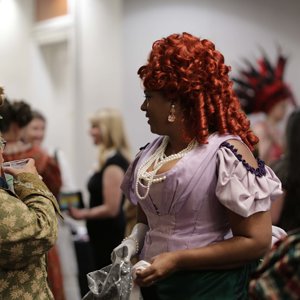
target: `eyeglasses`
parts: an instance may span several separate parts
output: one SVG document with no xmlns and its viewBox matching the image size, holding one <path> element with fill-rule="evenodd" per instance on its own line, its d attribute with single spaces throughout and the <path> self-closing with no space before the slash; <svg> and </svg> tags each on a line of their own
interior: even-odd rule
<svg viewBox="0 0 300 300">
<path fill-rule="evenodd" d="M 0 150 L 3 151 L 7 143 L 4 139 L 0 139 Z"/>
</svg>

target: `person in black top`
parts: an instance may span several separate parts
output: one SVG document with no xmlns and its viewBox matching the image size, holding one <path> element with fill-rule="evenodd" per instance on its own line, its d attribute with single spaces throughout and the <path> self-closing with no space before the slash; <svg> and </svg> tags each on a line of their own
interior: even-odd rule
<svg viewBox="0 0 300 300">
<path fill-rule="evenodd" d="M 94 253 L 95 268 L 100 269 L 111 263 L 111 251 L 123 240 L 126 222 L 123 210 L 124 196 L 121 191 L 120 186 L 129 163 L 130 159 L 128 142 L 125 133 L 121 114 L 117 109 L 109 108 L 105 108 L 97 111 L 90 119 L 90 134 L 95 145 L 99 147 L 99 159 L 96 170 L 90 178 L 87 185 L 90 197 L 90 207 L 82 209 L 70 208 L 70 215 L 75 219 L 87 221 L 87 228 L 90 239 L 91 246 Z"/>
</svg>

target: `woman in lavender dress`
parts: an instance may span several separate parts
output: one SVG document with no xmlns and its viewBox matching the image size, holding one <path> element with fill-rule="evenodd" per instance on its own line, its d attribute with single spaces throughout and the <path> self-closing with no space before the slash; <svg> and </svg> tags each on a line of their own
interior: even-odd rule
<svg viewBox="0 0 300 300">
<path fill-rule="evenodd" d="M 139 258 L 151 264 L 144 269 L 136 272 L 136 282 L 141 288 L 144 299 L 247 299 L 247 288 L 249 275 L 259 260 L 270 247 L 272 239 L 272 227 L 269 209 L 273 198 L 281 193 L 281 183 L 269 167 L 265 166 L 263 161 L 255 159 L 252 152 L 258 139 L 249 129 L 249 121 L 241 110 L 239 102 L 232 89 L 232 84 L 228 75 L 230 67 L 224 64 L 224 58 L 211 41 L 198 38 L 188 33 L 173 34 L 154 43 L 147 64 L 137 70 L 145 89 L 145 99 L 140 108 L 145 113 L 151 132 L 160 136 L 139 152 L 127 171 L 121 187 L 127 197 L 138 206 L 137 222 L 131 234 L 113 252 L 113 257 L 124 250 L 127 260 L 139 253 Z"/>
</svg>

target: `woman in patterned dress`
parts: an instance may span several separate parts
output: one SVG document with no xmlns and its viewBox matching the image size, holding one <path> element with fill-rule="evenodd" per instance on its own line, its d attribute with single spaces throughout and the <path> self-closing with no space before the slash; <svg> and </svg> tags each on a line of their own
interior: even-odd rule
<svg viewBox="0 0 300 300">
<path fill-rule="evenodd" d="M 9 161 L 29 158 L 29 157 L 34 159 L 36 168 L 46 185 L 56 198 L 57 197 L 62 183 L 61 178 L 60 170 L 55 160 L 44 151 L 41 147 L 27 143 L 24 143 L 21 139 L 22 129 L 32 120 L 32 111 L 29 104 L 20 100 L 12 100 L 4 99 L 4 103 L 0 108 L 0 114 L 3 119 L 0 123 L 0 130 L 7 143 L 3 153 L 4 161 Z M 63 286 L 63 281 L 59 257 L 56 245 L 54 245 L 47 254 L 47 267 L 49 282 L 55 300 L 64 300 L 65 298 Z"/>
<path fill-rule="evenodd" d="M 42 300 L 47 300 L 54 299 L 48 284 L 46 262 L 46 254 L 55 243 L 57 236 L 57 217 L 56 215 L 59 211 L 58 205 L 54 196 L 48 189 L 39 176 L 33 159 L 29 159 L 28 163 L 23 167 L 19 169 L 11 168 L 1 168 L 0 173 L 0 299 L 10 300 L 15 299 L 33 300 L 37 299 Z M 0 136 L 0 164 L 4 163 L 3 153 L 6 141 Z M 4 172 L 13 176 L 13 185 L 8 185 Z M 2 118 L 1 122 L 6 122 Z"/>
</svg>

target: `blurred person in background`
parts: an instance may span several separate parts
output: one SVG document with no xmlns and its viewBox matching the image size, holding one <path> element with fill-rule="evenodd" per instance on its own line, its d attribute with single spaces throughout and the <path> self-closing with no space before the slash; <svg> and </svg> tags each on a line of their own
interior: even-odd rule
<svg viewBox="0 0 300 300">
<path fill-rule="evenodd" d="M 120 186 L 127 168 L 130 160 L 129 145 L 125 132 L 122 115 L 119 110 L 112 108 L 103 108 L 95 112 L 90 119 L 90 128 L 89 132 L 94 144 L 98 149 L 98 155 L 96 167 L 88 181 L 87 185 L 90 197 L 89 201 L 90 205 L 89 208 L 79 209 L 70 207 L 69 215 L 78 220 L 86 220 L 88 232 L 94 255 L 95 266 L 94 269 L 101 269 L 111 263 L 111 251 L 123 240 L 126 223 L 123 208 L 125 198 L 121 191 Z"/>
<path fill-rule="evenodd" d="M 253 275 L 249 287 L 250 299 L 259 300 L 276 299 L 295 300 L 300 299 L 300 187 L 300 160 L 299 156 L 300 146 L 300 110 L 296 109 L 289 117 L 286 130 L 286 149 L 283 157 L 274 168 L 274 170 L 282 181 L 284 192 L 281 203 L 281 208 L 277 213 L 277 224 L 288 231 L 288 236 L 275 244 L 274 246 L 264 258 L 261 264 Z"/>
<path fill-rule="evenodd" d="M 62 150 L 56 147 L 49 147 L 45 148 L 44 144 L 47 127 L 47 123 L 45 115 L 41 111 L 33 110 L 32 113 L 32 119 L 28 125 L 22 129 L 22 140 L 26 143 L 38 146 L 42 148 L 46 151 L 55 159 L 59 166 L 61 174 L 62 180 L 62 184 L 59 192 L 69 192 L 77 190 L 73 174 L 70 166 L 65 154 Z"/>
<path fill-rule="evenodd" d="M 279 226 L 285 230 L 290 231 L 297 227 L 297 223 L 300 226 L 300 168 L 300 111 L 299 108 L 291 113 L 288 119 L 286 128 L 284 153 L 280 159 L 273 165 L 273 169 L 282 182 L 284 193 L 276 202 L 276 206 L 272 207 L 272 219 L 274 224 Z"/>
<path fill-rule="evenodd" d="M 64 220 L 59 220 L 59 225 L 57 245 L 62 268 L 64 289 L 66 298 L 68 300 L 76 300 L 80 299 L 79 283 L 78 278 L 78 267 L 74 243 L 71 230 L 77 232 L 79 224 L 77 224 L 66 214 L 62 212 L 64 216 Z M 26 127 L 22 131 L 22 140 L 27 144 L 37 146 L 44 149 L 48 154 L 54 158 L 58 165 L 60 170 L 62 181 L 59 194 L 59 200 L 62 193 L 71 193 L 79 190 L 76 187 L 74 177 L 67 159 L 63 151 L 58 148 L 45 148 L 43 144 L 45 137 L 47 126 L 46 118 L 40 111 L 34 110 L 32 112 L 32 119 Z"/>
<path fill-rule="evenodd" d="M 283 125 L 288 112 L 289 105 L 296 106 L 293 94 L 288 84 L 284 80 L 284 73 L 287 60 L 280 51 L 275 65 L 272 65 L 265 54 L 257 63 L 257 68 L 248 61 L 248 69 L 240 70 L 240 77 L 233 79 L 237 85 L 235 90 L 240 100 L 242 108 L 253 117 L 252 128 L 259 138 L 259 142 L 257 148 L 258 156 L 273 168 L 279 168 L 285 160 L 282 160 L 285 151 L 284 146 L 285 139 Z M 280 226 L 279 219 L 282 207 L 284 195 L 282 195 L 272 202 L 271 212 L 273 224 Z M 261 112 L 263 117 L 255 121 L 255 116 L 259 115 Z M 280 179 L 285 181 L 281 175 Z M 284 169 L 279 172 L 284 172 Z"/>
<path fill-rule="evenodd" d="M 5 99 L 3 104 L 0 108 L 0 114 L 6 122 L 0 122 L 0 130 L 7 143 L 3 153 L 4 160 L 7 161 L 17 160 L 27 158 L 33 158 L 38 172 L 41 176 L 43 181 L 57 199 L 62 184 L 60 171 L 56 161 L 52 158 L 43 150 L 39 147 L 35 145 L 24 143 L 21 138 L 23 128 L 29 124 L 33 117 L 31 108 L 29 104 L 23 101 L 19 100 L 12 101 Z M 48 262 L 47 270 L 48 274 L 50 287 L 54 296 L 55 300 L 63 300 L 65 299 L 60 261 L 56 246 L 54 245 L 47 254 Z"/>
<path fill-rule="evenodd" d="M 247 68 L 241 70 L 239 77 L 233 78 L 236 83 L 235 91 L 239 98 L 242 107 L 246 113 L 252 117 L 252 122 L 251 127 L 254 132 L 259 138 L 258 149 L 258 155 L 266 164 L 270 165 L 279 159 L 283 153 L 283 140 L 282 123 L 287 115 L 289 104 L 295 105 L 294 97 L 290 88 L 284 81 L 284 74 L 287 58 L 279 54 L 275 65 L 272 65 L 266 55 L 261 58 L 257 63 L 257 69 L 254 65 L 247 61 Z"/>
</svg>

